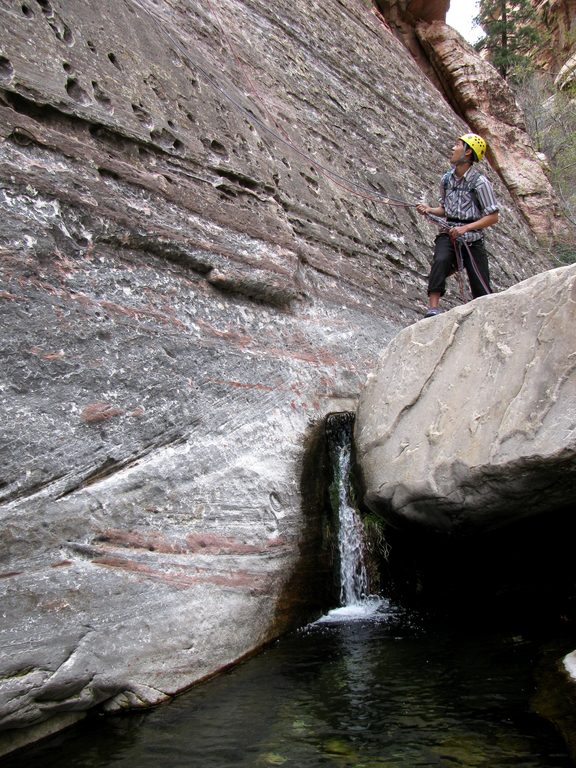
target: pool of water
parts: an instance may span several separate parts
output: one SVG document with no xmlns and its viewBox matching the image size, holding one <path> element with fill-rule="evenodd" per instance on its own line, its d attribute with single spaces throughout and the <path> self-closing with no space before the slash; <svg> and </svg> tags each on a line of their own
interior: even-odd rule
<svg viewBox="0 0 576 768">
<path fill-rule="evenodd" d="M 542 638 L 516 628 L 494 632 L 475 627 L 447 627 L 424 621 L 383 601 L 354 609 L 342 609 L 281 640 L 261 654 L 151 712 L 111 718 L 95 718 L 38 746 L 6 759 L 5 768 L 41 767 L 94 768 L 113 766 L 148 768 L 263 768 L 267 766 L 357 768 L 505 768 L 557 768 L 573 765 L 554 727 L 530 712 L 534 668 L 541 658 Z"/>
</svg>

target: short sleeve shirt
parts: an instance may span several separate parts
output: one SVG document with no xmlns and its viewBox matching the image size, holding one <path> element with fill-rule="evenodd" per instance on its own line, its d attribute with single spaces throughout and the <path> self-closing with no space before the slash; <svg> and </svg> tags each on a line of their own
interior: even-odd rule
<svg viewBox="0 0 576 768">
<path fill-rule="evenodd" d="M 481 173 L 472 166 L 466 172 L 461 178 L 456 175 L 453 169 L 443 176 L 440 194 L 440 202 L 446 213 L 447 219 L 459 222 L 472 222 L 500 209 L 496 199 L 491 182 Z M 484 236 L 481 230 L 473 230 L 464 234 L 465 239 L 470 242 L 480 239 Z"/>
</svg>

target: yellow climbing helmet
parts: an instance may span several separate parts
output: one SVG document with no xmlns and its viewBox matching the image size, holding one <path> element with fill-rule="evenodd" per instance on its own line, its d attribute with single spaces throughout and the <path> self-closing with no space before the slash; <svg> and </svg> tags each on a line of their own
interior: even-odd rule
<svg viewBox="0 0 576 768">
<path fill-rule="evenodd" d="M 463 141 L 466 145 L 472 149 L 476 156 L 476 158 L 479 162 L 483 159 L 487 149 L 487 144 L 485 140 L 477 134 L 468 133 L 459 137 L 459 140 Z"/>
</svg>

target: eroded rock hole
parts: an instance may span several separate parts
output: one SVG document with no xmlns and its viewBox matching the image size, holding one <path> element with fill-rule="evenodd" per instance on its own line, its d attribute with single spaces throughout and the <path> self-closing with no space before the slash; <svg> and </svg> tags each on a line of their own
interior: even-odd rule
<svg viewBox="0 0 576 768">
<path fill-rule="evenodd" d="M 35 0 L 41 9 L 57 39 L 65 43 L 70 46 L 73 44 L 73 35 L 71 30 L 55 12 L 51 4 L 48 0 Z M 28 6 L 22 6 L 23 9 Z"/>
<path fill-rule="evenodd" d="M 182 151 L 184 144 L 179 140 L 170 132 L 165 129 L 159 130 L 154 130 L 150 131 L 150 139 L 163 148 L 169 150 Z"/>
<path fill-rule="evenodd" d="M 110 145 L 123 150 L 130 143 L 128 139 L 110 130 L 101 124 L 95 123 L 89 127 L 89 132 L 92 137 L 100 141 L 103 141 Z"/>
<path fill-rule="evenodd" d="M 12 64 L 10 60 L 6 57 L 0 56 L 0 80 L 6 81 L 12 79 L 14 73 L 14 69 Z"/>
<path fill-rule="evenodd" d="M 112 102 L 110 98 L 106 93 L 99 85 L 97 81 L 92 81 L 92 84 L 95 100 L 109 112 L 113 112 Z"/>
<path fill-rule="evenodd" d="M 77 103 L 82 105 L 86 105 L 92 103 L 89 95 L 80 85 L 76 78 L 71 77 L 67 79 L 66 87 L 66 91 L 70 98 Z"/>
<path fill-rule="evenodd" d="M 152 128 L 153 122 L 150 113 L 140 106 L 136 104 L 132 104 L 131 107 L 134 114 L 141 124 L 148 128 Z"/>
<path fill-rule="evenodd" d="M 203 140 L 202 144 L 203 143 L 208 149 L 216 154 L 224 157 L 228 156 L 228 152 L 225 146 L 216 140 L 208 141 L 210 140 Z"/>
<path fill-rule="evenodd" d="M 237 197 L 237 193 L 226 185 L 222 184 L 217 186 L 219 192 L 222 199 L 232 199 Z"/>
<path fill-rule="evenodd" d="M 96 170 L 101 178 L 110 179 L 116 181 L 120 179 L 120 176 L 115 172 L 109 169 L 100 167 Z"/>
<path fill-rule="evenodd" d="M 53 17 L 54 13 L 53 9 L 49 0 L 35 0 L 41 9 L 45 16 L 49 18 Z"/>
<path fill-rule="evenodd" d="M 261 186 L 260 183 L 246 176 L 234 172 L 219 168 L 217 171 L 219 175 L 237 184 L 241 187 L 253 191 L 260 190 Z"/>
<path fill-rule="evenodd" d="M 12 141 L 16 144 L 20 146 L 30 146 L 33 142 L 30 136 L 20 129 L 16 128 L 9 134 L 7 138 Z"/>
<path fill-rule="evenodd" d="M 21 6 L 21 10 L 23 15 L 28 18 L 32 18 L 35 15 L 32 9 L 26 4 L 22 4 Z"/>
<path fill-rule="evenodd" d="M 107 56 L 110 62 L 119 70 L 121 70 L 121 67 L 114 53 L 110 52 Z"/>
<path fill-rule="evenodd" d="M 319 185 L 317 181 L 305 173 L 301 172 L 300 171 L 300 176 L 306 181 L 310 188 L 316 191 L 319 189 Z"/>
<path fill-rule="evenodd" d="M 73 46 L 73 36 L 72 32 L 68 26 L 60 20 L 58 20 L 58 23 L 52 23 L 50 24 L 57 38 L 65 43 L 69 46 Z"/>
<path fill-rule="evenodd" d="M 7 91 L 3 95 L 4 101 L 12 107 L 15 111 L 19 113 L 35 119 L 41 119 L 45 120 L 51 118 L 56 118 L 60 117 L 60 113 L 54 108 L 44 105 L 40 105 L 30 100 L 19 94 Z"/>
</svg>

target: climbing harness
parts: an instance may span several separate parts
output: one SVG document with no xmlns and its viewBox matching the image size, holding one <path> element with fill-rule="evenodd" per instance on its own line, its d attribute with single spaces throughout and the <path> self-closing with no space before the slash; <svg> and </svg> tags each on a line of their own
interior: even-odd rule
<svg viewBox="0 0 576 768">
<path fill-rule="evenodd" d="M 487 294 L 492 292 L 483 277 L 479 269 L 469 244 L 463 236 L 459 236 L 455 238 L 450 238 L 453 240 L 457 267 L 456 274 L 459 285 L 460 295 L 463 303 L 465 303 L 464 286 L 463 275 L 464 267 L 463 248 L 465 248 L 472 268 L 476 276 Z M 455 226 L 446 219 L 428 212 L 425 216 L 438 226 L 441 231 L 448 233 Z"/>
</svg>

